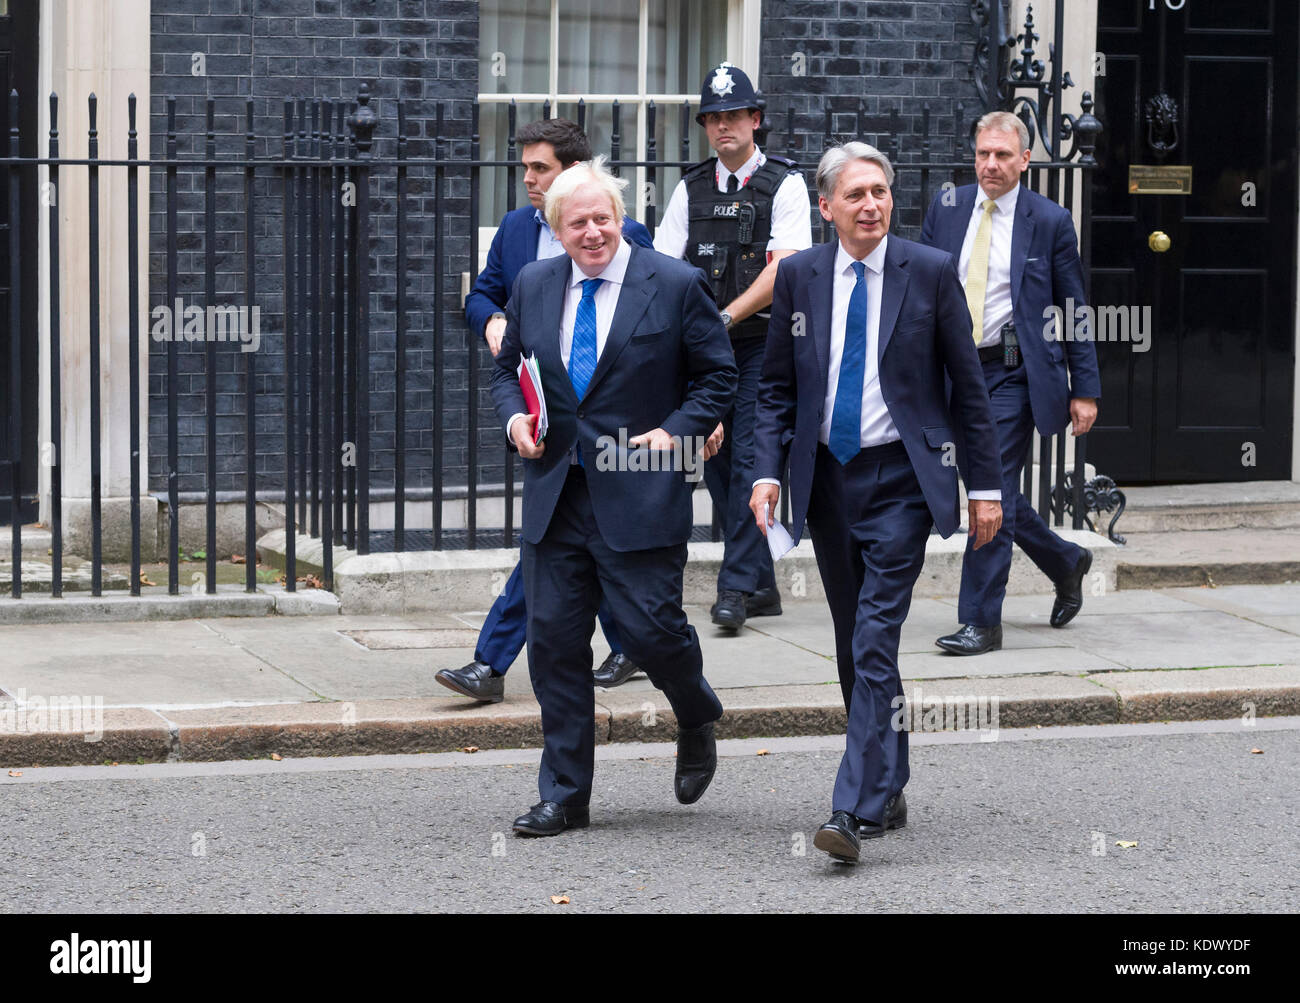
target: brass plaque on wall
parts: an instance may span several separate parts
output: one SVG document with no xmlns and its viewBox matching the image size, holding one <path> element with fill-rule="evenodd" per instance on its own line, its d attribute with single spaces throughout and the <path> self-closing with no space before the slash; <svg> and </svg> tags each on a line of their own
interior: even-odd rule
<svg viewBox="0 0 1300 1003">
<path fill-rule="evenodd" d="M 1193 169 L 1191 165 L 1130 165 L 1128 190 L 1130 194 L 1151 195 L 1190 195 L 1192 191 Z"/>
</svg>

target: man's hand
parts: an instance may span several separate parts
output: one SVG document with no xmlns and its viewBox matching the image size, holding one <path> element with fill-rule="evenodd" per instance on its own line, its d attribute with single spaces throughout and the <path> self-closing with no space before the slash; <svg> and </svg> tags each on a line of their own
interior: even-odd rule
<svg viewBox="0 0 1300 1003">
<path fill-rule="evenodd" d="M 774 523 L 776 516 L 780 490 L 779 485 L 761 483 L 754 486 L 749 505 L 753 513 L 760 532 L 766 537 L 768 526 Z M 764 506 L 767 506 L 767 518 L 764 519 Z"/>
<path fill-rule="evenodd" d="M 485 328 L 485 338 L 491 354 L 495 358 L 500 352 L 507 324 L 505 317 L 493 317 L 487 321 Z"/>
<path fill-rule="evenodd" d="M 515 420 L 511 428 L 512 437 L 519 454 L 526 459 L 537 459 L 543 455 L 545 448 L 545 443 L 534 443 L 536 416 L 532 415 L 524 415 Z"/>
<path fill-rule="evenodd" d="M 1072 424 L 1072 434 L 1077 437 L 1088 433 L 1097 418 L 1098 410 L 1095 398 L 1071 398 L 1069 407 Z"/>
<path fill-rule="evenodd" d="M 651 450 L 672 450 L 678 445 L 677 441 L 662 428 L 656 428 L 628 440 L 628 447 L 648 446 Z"/>
<path fill-rule="evenodd" d="M 719 452 L 724 439 L 724 431 L 723 424 L 719 423 L 712 434 L 708 437 L 701 451 L 701 458 L 705 461 L 709 460 Z"/>
<path fill-rule="evenodd" d="M 968 513 L 969 535 L 975 537 L 974 549 L 978 549 L 992 540 L 1002 525 L 1002 509 L 1000 501 L 990 500 L 968 500 Z"/>
</svg>

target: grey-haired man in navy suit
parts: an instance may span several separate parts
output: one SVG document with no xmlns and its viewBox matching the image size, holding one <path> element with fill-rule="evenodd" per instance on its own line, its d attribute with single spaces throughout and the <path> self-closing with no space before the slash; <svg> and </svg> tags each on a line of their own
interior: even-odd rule
<svg viewBox="0 0 1300 1003">
<path fill-rule="evenodd" d="M 989 403 L 973 342 L 961 287 L 951 255 L 890 235 L 893 169 L 887 157 L 867 144 L 854 142 L 826 151 L 816 172 L 821 214 L 835 225 L 838 240 L 791 255 L 779 263 L 757 408 L 755 482 L 750 506 L 763 533 L 776 516 L 782 472 L 789 463 L 793 534 L 797 540 L 807 523 L 832 615 L 841 687 L 848 715 L 845 751 L 833 789 L 831 818 L 815 834 L 814 845 L 841 861 L 857 861 L 861 840 L 904 825 L 908 816 L 903 790 L 909 778 L 907 732 L 897 726 L 902 689 L 897 660 L 900 635 L 932 526 L 948 537 L 960 526 L 954 429 L 969 429 L 970 526 L 976 547 L 988 542 L 1001 524 L 1000 474 Z"/>
</svg>

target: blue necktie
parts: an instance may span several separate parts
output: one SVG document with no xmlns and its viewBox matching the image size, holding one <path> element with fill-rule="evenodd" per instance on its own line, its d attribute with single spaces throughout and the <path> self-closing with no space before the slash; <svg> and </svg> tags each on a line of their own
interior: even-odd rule
<svg viewBox="0 0 1300 1003">
<path fill-rule="evenodd" d="M 568 370 L 576 396 L 581 400 L 593 375 L 597 360 L 597 330 L 594 297 L 596 290 L 603 280 L 596 278 L 582 280 L 583 292 L 576 314 Z"/>
<path fill-rule="evenodd" d="M 856 280 L 849 299 L 844 341 L 828 444 L 831 453 L 843 464 L 847 464 L 860 451 L 861 431 L 861 405 L 867 337 L 867 302 L 864 263 L 855 261 L 851 264 L 856 276 Z"/>
</svg>

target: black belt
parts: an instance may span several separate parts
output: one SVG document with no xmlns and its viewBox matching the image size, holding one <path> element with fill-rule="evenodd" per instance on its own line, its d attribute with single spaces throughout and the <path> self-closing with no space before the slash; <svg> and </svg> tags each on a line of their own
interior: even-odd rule
<svg viewBox="0 0 1300 1003">
<path fill-rule="evenodd" d="M 1002 360 L 1004 356 L 1004 347 L 1000 344 L 987 347 L 982 347 L 978 348 L 978 352 L 981 362 L 986 362 L 994 360 Z"/>
</svg>

